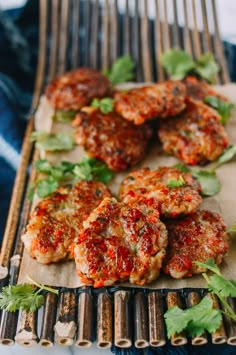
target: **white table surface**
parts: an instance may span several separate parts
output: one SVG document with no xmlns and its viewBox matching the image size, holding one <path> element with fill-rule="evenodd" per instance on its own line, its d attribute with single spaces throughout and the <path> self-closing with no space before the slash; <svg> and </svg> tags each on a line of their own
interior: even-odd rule
<svg viewBox="0 0 236 355">
<path fill-rule="evenodd" d="M 86 349 L 82 348 L 78 348 L 74 346 L 72 347 L 66 347 L 55 345 L 51 348 L 44 348 L 38 345 L 33 347 L 26 348 L 21 346 L 16 345 L 10 346 L 0 345 L 0 354 L 3 355 L 47 355 L 45 354 L 52 355 L 106 355 L 110 355 L 112 351 L 108 350 L 101 350 L 97 348 L 95 344 L 90 348 Z"/>
<path fill-rule="evenodd" d="M 38 345 L 33 347 L 27 348 L 20 346 L 16 345 L 12 346 L 8 346 L 0 345 L 0 355 L 47 355 L 45 354 L 54 355 L 69 355 L 73 354 L 94 355 L 106 355 L 111 354 L 111 350 L 101 350 L 97 348 L 95 342 L 90 349 L 83 349 L 75 347 L 64 347 L 56 345 L 51 348 L 44 348 Z M 220 1 L 218 0 L 218 13 L 221 33 L 223 38 L 233 43 L 236 43 L 236 28 L 235 24 L 236 12 L 236 0 L 228 0 Z M 13 7 L 14 6 L 20 6 L 26 2 L 26 0 L 0 0 L 0 7 L 4 9 Z"/>
</svg>

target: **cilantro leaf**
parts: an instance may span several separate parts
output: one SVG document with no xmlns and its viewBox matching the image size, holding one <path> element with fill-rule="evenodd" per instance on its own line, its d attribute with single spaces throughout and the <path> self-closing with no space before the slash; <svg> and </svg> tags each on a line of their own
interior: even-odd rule
<svg viewBox="0 0 236 355">
<path fill-rule="evenodd" d="M 78 177 L 85 180 L 90 181 L 94 178 L 99 181 L 104 182 L 102 183 L 108 184 L 114 175 L 112 171 L 108 168 L 106 164 L 96 159 L 90 158 L 85 158 L 81 160 L 81 162 L 76 165 L 73 171 L 76 177 Z"/>
<path fill-rule="evenodd" d="M 65 123 L 69 123 L 75 118 L 76 112 L 74 111 L 67 111 L 57 110 L 52 117 L 52 120 L 55 121 Z"/>
<path fill-rule="evenodd" d="M 224 308 L 225 311 L 228 316 L 229 317 L 235 321 L 236 321 L 236 314 L 235 312 L 227 301 L 227 297 L 236 297 L 236 281 L 232 280 L 228 280 L 223 277 L 219 269 L 215 264 L 213 259 L 209 259 L 205 262 L 207 263 L 198 262 L 194 262 L 199 266 L 210 270 L 215 274 L 209 277 L 204 273 L 202 274 L 206 280 L 207 282 L 207 286 L 209 291 L 215 294 L 219 299 Z"/>
<path fill-rule="evenodd" d="M 109 70 L 106 74 L 110 80 L 114 85 L 117 84 L 126 82 L 134 79 L 135 75 L 134 76 L 134 71 L 135 65 L 133 61 L 130 56 L 123 56 L 119 58 L 113 63 L 113 64 L 110 71 Z"/>
<path fill-rule="evenodd" d="M 178 163 L 174 165 L 173 168 L 177 169 L 182 172 L 185 173 L 190 172 L 190 169 L 185 165 L 181 163 Z"/>
<path fill-rule="evenodd" d="M 214 76 L 216 74 L 219 72 L 219 66 L 215 61 L 213 54 L 208 52 L 199 57 L 196 63 L 196 65 L 195 69 L 197 74 L 198 74 L 203 78 L 210 82 L 213 82 Z"/>
<path fill-rule="evenodd" d="M 226 280 L 223 276 L 215 274 L 209 278 L 208 287 L 208 289 L 214 292 L 214 290 L 218 290 L 216 291 L 223 297 L 236 297 L 236 281 L 232 280 Z"/>
<path fill-rule="evenodd" d="M 114 99 L 110 98 L 96 99 L 96 98 L 92 100 L 91 106 L 95 108 L 99 108 L 102 113 L 105 114 L 106 114 L 113 111 L 114 109 Z"/>
<path fill-rule="evenodd" d="M 181 177 L 180 175 L 179 180 L 175 179 L 169 179 L 166 186 L 171 188 L 175 188 L 185 186 L 185 182 L 182 176 Z"/>
<path fill-rule="evenodd" d="M 194 73 L 207 80 L 211 82 L 214 76 L 219 70 L 219 66 L 215 61 L 213 55 L 210 53 L 206 53 L 200 57 L 195 62 L 188 53 L 182 50 L 175 49 L 171 49 L 162 54 L 160 61 L 169 75 L 171 79 L 175 80 L 179 80 L 184 79 L 189 72 Z"/>
<path fill-rule="evenodd" d="M 195 261 L 195 263 L 196 265 L 201 267 L 202 268 L 210 270 L 215 273 L 219 275 L 220 275 L 220 270 L 216 264 L 215 265 L 214 259 L 210 258 L 205 262 L 205 263 L 197 261 Z"/>
<path fill-rule="evenodd" d="M 231 233 L 236 233 L 236 224 L 233 225 L 233 226 L 228 229 L 228 232 Z"/>
<path fill-rule="evenodd" d="M 198 170 L 193 169 L 191 172 L 191 173 L 196 180 L 198 181 L 201 186 L 202 192 L 200 193 L 204 196 L 212 196 L 216 194 L 220 191 L 221 187 L 221 184 L 215 172 L 214 171 Z"/>
<path fill-rule="evenodd" d="M 177 305 L 171 308 L 164 314 L 165 321 L 167 328 L 167 334 L 169 338 L 176 333 L 180 333 L 182 330 L 186 330 L 189 336 L 201 335 L 205 330 L 212 332 L 219 328 L 222 320 L 222 316 L 220 310 L 216 309 L 213 309 L 213 302 L 209 297 L 204 297 L 199 304 L 188 309 L 184 310 L 180 309 Z"/>
<path fill-rule="evenodd" d="M 70 150 L 74 148 L 75 142 L 73 136 L 63 133 L 49 133 L 42 131 L 36 131 L 31 134 L 31 141 L 35 141 L 36 143 L 36 147 L 39 149 L 47 151 L 53 151 Z"/>
<path fill-rule="evenodd" d="M 224 126 L 226 124 L 228 120 L 231 116 L 232 112 L 232 110 L 235 106 L 235 105 L 229 102 L 225 102 L 225 101 L 215 96 L 206 96 L 204 100 L 206 104 L 207 104 L 216 109 L 221 117 L 221 122 Z"/>
<path fill-rule="evenodd" d="M 38 159 L 35 163 L 35 167 L 38 172 L 47 173 L 49 173 L 51 169 L 51 165 L 48 160 L 44 159 Z"/>
<path fill-rule="evenodd" d="M 29 190 L 28 197 L 32 201 L 35 191 L 39 197 L 42 198 L 47 196 L 54 192 L 59 186 L 63 182 L 74 181 L 83 180 L 90 181 L 94 179 L 108 185 L 114 174 L 108 167 L 105 163 L 99 160 L 92 158 L 86 158 L 88 157 L 82 159 L 80 163 L 77 164 L 65 161 L 60 162 L 59 164 L 55 166 L 49 163 L 48 160 L 38 160 L 35 165 L 36 169 L 40 172 L 48 175 L 46 178 L 37 180 L 34 184 L 31 185 Z"/>
<path fill-rule="evenodd" d="M 195 64 L 193 60 L 189 54 L 182 50 L 174 49 L 170 49 L 161 55 L 160 63 L 161 61 L 161 63 L 164 67 L 166 71 L 170 76 L 171 79 L 176 80 L 180 80 L 184 78 L 187 74 L 190 71 L 195 68 Z"/>
<path fill-rule="evenodd" d="M 211 333 L 217 330 L 220 326 L 222 320 L 222 316 L 220 310 L 213 309 L 213 300 L 207 297 L 204 297 L 199 304 L 190 308 L 188 316 L 192 318 L 189 322 L 187 329 L 188 334 L 190 337 L 195 336 L 199 336 L 203 334 L 204 330 L 206 330 Z"/>
<path fill-rule="evenodd" d="M 167 334 L 168 338 L 169 338 L 176 333 L 179 333 L 187 327 L 189 321 L 188 316 L 185 311 L 181 309 L 177 306 L 174 306 L 166 311 L 164 315 L 166 325 L 167 329 Z"/>
<path fill-rule="evenodd" d="M 24 284 L 12 285 L 6 286 L 2 288 L 2 292 L 0 294 L 0 308 L 10 312 L 14 312 L 20 309 L 29 311 L 34 312 L 43 305 L 44 299 L 43 295 L 39 294 L 42 290 L 46 290 L 53 293 L 58 294 L 58 291 L 49 287 L 42 285 L 36 284 L 38 283 L 33 282 L 39 289 L 37 290 L 35 286 L 31 284 Z"/>
<path fill-rule="evenodd" d="M 39 197 L 42 198 L 47 196 L 54 192 L 59 186 L 59 184 L 57 180 L 56 180 L 51 176 L 47 177 L 49 178 L 43 179 L 38 181 L 36 189 L 36 192 Z"/>
<path fill-rule="evenodd" d="M 33 199 L 35 191 L 35 184 L 31 183 L 33 184 L 30 184 L 28 188 L 27 197 L 30 202 L 33 202 Z"/>
<path fill-rule="evenodd" d="M 76 177 L 77 178 L 88 181 L 91 181 L 93 178 L 92 171 L 92 167 L 90 164 L 90 159 L 86 159 L 86 158 L 84 159 L 74 167 L 73 172 Z"/>
<path fill-rule="evenodd" d="M 236 155 L 236 146 L 230 145 L 220 156 L 216 161 L 211 164 L 211 170 L 215 170 L 216 169 L 221 165 L 226 163 L 232 160 Z"/>
</svg>

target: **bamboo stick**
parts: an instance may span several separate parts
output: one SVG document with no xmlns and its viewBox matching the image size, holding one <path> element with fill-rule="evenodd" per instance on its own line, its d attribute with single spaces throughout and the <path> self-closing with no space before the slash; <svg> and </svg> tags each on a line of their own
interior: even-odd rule
<svg viewBox="0 0 236 355">
<path fill-rule="evenodd" d="M 101 293 L 98 295 L 97 310 L 97 344 L 98 348 L 105 349 L 110 348 L 112 345 L 112 305 L 110 296 L 106 293 Z"/>
<path fill-rule="evenodd" d="M 177 307 L 182 308 L 182 303 L 180 297 L 177 292 L 169 292 L 167 295 L 167 305 L 168 309 L 173 307 L 175 306 L 179 306 Z M 171 336 L 171 344 L 174 346 L 179 346 L 183 345 L 187 343 L 186 333 L 183 331 L 179 333 L 175 333 L 175 334 Z"/>
<path fill-rule="evenodd" d="M 41 331 L 40 340 L 39 344 L 43 347 L 52 347 L 54 344 L 54 331 L 53 327 L 56 321 L 57 305 L 57 295 L 53 293 L 50 292 L 49 291 L 45 297 L 45 301 L 43 315 Z"/>
<path fill-rule="evenodd" d="M 149 341 L 151 346 L 156 347 L 164 346 L 166 342 L 165 328 L 164 321 L 164 310 L 162 296 L 157 292 L 150 292 L 148 295 L 148 301 L 149 323 Z"/>
<path fill-rule="evenodd" d="M 59 304 L 59 314 L 58 319 L 54 327 L 55 335 L 55 342 L 60 345 L 66 346 L 70 346 L 73 344 L 76 330 L 75 316 L 76 312 L 76 297 L 74 293 L 70 291 L 60 293 Z"/>
<path fill-rule="evenodd" d="M 93 333 L 93 299 L 91 294 L 87 292 L 82 292 L 79 296 L 78 318 L 78 328 L 76 341 L 75 345 L 82 348 L 87 348 L 91 346 L 92 345 Z"/>
<path fill-rule="evenodd" d="M 225 323 L 225 327 L 226 331 L 228 337 L 227 342 L 229 345 L 233 345 L 236 346 L 236 322 L 234 321 L 226 315 L 224 318 Z M 235 299 L 231 298 L 228 298 L 227 300 L 232 309 L 233 309 L 235 313 L 236 311 Z"/>
<path fill-rule="evenodd" d="M 37 344 L 38 340 L 37 331 L 37 318 L 38 313 L 37 311 L 33 312 L 27 311 L 20 311 L 20 320 L 17 333 L 15 337 L 15 340 L 17 344 L 25 347 L 31 347 Z"/>
<path fill-rule="evenodd" d="M 214 344 L 221 344 L 225 343 L 227 339 L 225 330 L 224 325 L 222 320 L 220 327 L 217 330 L 211 334 L 212 342 Z M 214 294 L 208 293 L 207 296 L 208 297 L 212 299 L 213 303 L 213 307 L 214 309 L 218 309 L 220 308 L 218 299 L 217 298 Z"/>
<path fill-rule="evenodd" d="M 130 347 L 132 345 L 131 336 L 130 310 L 130 306 L 129 304 L 131 293 L 130 291 L 126 291 L 122 290 L 120 291 L 116 291 L 114 294 L 114 342 L 117 347 L 126 348 Z"/>
<path fill-rule="evenodd" d="M 135 329 L 135 337 L 134 335 L 135 343 L 135 347 L 138 348 L 145 348 L 149 346 L 148 337 L 148 326 L 147 311 L 145 295 L 142 290 L 141 292 L 137 292 L 134 297 L 134 307 Z"/>
<path fill-rule="evenodd" d="M 18 312 L 13 313 L 13 312 L 2 311 L 1 325 L 0 328 L 0 344 L 5 345 L 14 345 L 15 341 L 15 337 L 17 325 L 18 316 Z"/>
<path fill-rule="evenodd" d="M 202 300 L 197 292 L 190 292 L 187 296 L 187 305 L 188 307 L 192 307 L 198 304 Z M 207 336 L 205 332 L 200 336 L 196 336 L 191 339 L 192 346 L 193 345 L 203 345 L 207 343 Z"/>
</svg>

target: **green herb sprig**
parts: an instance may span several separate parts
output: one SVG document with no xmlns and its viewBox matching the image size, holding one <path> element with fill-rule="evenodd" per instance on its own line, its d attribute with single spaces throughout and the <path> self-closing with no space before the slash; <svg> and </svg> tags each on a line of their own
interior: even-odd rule
<svg viewBox="0 0 236 355">
<path fill-rule="evenodd" d="M 181 80 L 185 78 L 187 74 L 192 73 L 197 75 L 205 79 L 210 82 L 212 82 L 215 74 L 219 71 L 219 66 L 215 61 L 212 53 L 207 53 L 201 56 L 195 61 L 194 61 L 190 55 L 183 50 L 175 49 L 171 49 L 162 54 L 160 61 L 163 66 L 168 74 L 170 75 L 171 79 L 176 80 Z"/>
<path fill-rule="evenodd" d="M 86 157 L 82 159 L 79 163 L 72 163 L 64 161 L 57 165 L 53 165 L 48 162 L 48 160 L 40 160 L 36 161 L 35 166 L 36 170 L 41 173 L 47 175 L 47 177 L 38 179 L 35 183 L 30 186 L 28 194 L 28 198 L 32 201 L 35 192 L 40 198 L 50 195 L 53 192 L 59 187 L 61 183 L 70 182 L 76 182 L 82 180 L 90 181 L 94 179 L 107 184 L 109 183 L 113 176 L 113 172 L 109 169 L 105 163 L 96 159 Z"/>
<path fill-rule="evenodd" d="M 69 123 L 71 123 L 74 118 L 75 118 L 76 112 L 77 111 L 67 111 L 57 110 L 52 117 L 52 120 L 56 122 Z"/>
<path fill-rule="evenodd" d="M 222 319 L 222 315 L 220 311 L 221 310 L 213 309 L 213 302 L 209 297 L 204 297 L 199 304 L 188 309 L 184 310 L 180 309 L 178 306 L 174 306 L 165 312 L 164 316 L 167 329 L 167 334 L 168 338 L 169 338 L 176 333 L 180 333 L 181 331 L 185 330 L 190 337 L 194 336 L 198 336 L 202 335 L 205 330 L 211 333 L 218 329 L 221 323 Z"/>
<path fill-rule="evenodd" d="M 182 176 L 180 176 L 178 180 L 176 179 L 172 179 L 168 180 L 168 181 L 166 186 L 172 188 L 180 187 L 185 186 L 185 182 Z"/>
<path fill-rule="evenodd" d="M 214 196 L 219 192 L 221 188 L 221 184 L 215 170 L 221 165 L 226 163 L 232 160 L 236 155 L 236 146 L 231 145 L 225 150 L 217 160 L 209 165 L 209 170 L 203 170 L 196 167 L 188 167 L 181 163 L 176 163 L 173 167 L 185 173 L 190 172 L 194 178 L 198 181 L 200 185 L 202 190 L 201 194 L 205 197 Z"/>
<path fill-rule="evenodd" d="M 236 281 L 224 279 L 219 269 L 212 259 L 208 259 L 206 263 L 199 262 L 195 262 L 195 264 L 202 268 L 212 271 L 213 275 L 209 277 L 204 272 L 203 275 L 207 283 L 207 289 L 218 297 L 224 307 L 224 311 L 220 311 L 219 309 L 213 309 L 213 301 L 209 297 L 204 297 L 199 304 L 188 309 L 183 310 L 176 306 L 169 309 L 164 315 L 165 321 L 167 328 L 167 334 L 169 338 L 174 334 L 186 330 L 189 336 L 199 336 L 206 330 L 211 333 L 218 329 L 222 320 L 222 313 L 226 313 L 230 318 L 236 321 L 236 314 L 227 301 L 227 297 L 236 297 Z"/>
<path fill-rule="evenodd" d="M 42 306 L 44 302 L 44 298 L 42 294 L 41 294 L 43 290 L 58 294 L 58 290 L 37 283 L 28 277 L 32 284 L 27 284 L 27 283 L 15 285 L 11 285 L 3 287 L 0 296 L 0 308 L 9 312 L 14 312 L 20 309 L 33 312 Z"/>
<path fill-rule="evenodd" d="M 91 106 L 95 108 L 99 108 L 102 113 L 106 114 L 113 111 L 114 109 L 114 99 L 110 98 L 104 98 L 102 99 L 93 99 Z"/>
<path fill-rule="evenodd" d="M 227 297 L 236 297 L 236 281 L 232 280 L 228 280 L 223 277 L 217 265 L 215 264 L 213 259 L 209 259 L 206 263 L 198 262 L 196 260 L 195 264 L 200 267 L 204 268 L 213 272 L 213 275 L 209 277 L 206 273 L 202 274 L 205 279 L 207 282 L 207 287 L 209 291 L 213 293 L 217 296 L 224 307 L 225 311 L 229 317 L 235 321 L 236 321 L 236 314 L 227 301 Z"/>
<path fill-rule="evenodd" d="M 36 131 L 31 134 L 31 140 L 32 142 L 36 142 L 36 147 L 41 150 L 50 151 L 60 151 L 67 150 L 65 151 L 71 150 L 74 148 L 75 142 L 74 137 L 71 135 L 64 133 L 48 133 L 44 131 Z"/>
<path fill-rule="evenodd" d="M 224 126 L 225 125 L 230 117 L 231 117 L 232 111 L 235 107 L 235 105 L 229 102 L 225 102 L 225 101 L 215 96 L 206 96 L 204 100 L 204 102 L 212 107 L 217 110 L 221 118 L 221 122 Z"/>
<path fill-rule="evenodd" d="M 105 71 L 104 74 L 108 76 L 109 79 L 114 85 L 132 80 L 135 78 L 134 70 L 135 68 L 135 64 L 130 56 L 122 56 L 115 61 L 109 71 Z"/>
<path fill-rule="evenodd" d="M 184 173 L 189 172 L 199 183 L 201 187 L 201 195 L 205 197 L 213 196 L 219 192 L 221 188 L 221 184 L 215 172 L 213 171 L 202 170 L 195 167 L 194 168 L 190 168 L 183 164 L 179 163 L 178 163 L 173 166 L 173 167 L 179 170 Z"/>
</svg>

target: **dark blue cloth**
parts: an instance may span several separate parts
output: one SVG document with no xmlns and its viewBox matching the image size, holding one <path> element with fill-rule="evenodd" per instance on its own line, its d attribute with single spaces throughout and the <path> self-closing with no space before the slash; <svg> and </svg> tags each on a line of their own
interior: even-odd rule
<svg viewBox="0 0 236 355">
<path fill-rule="evenodd" d="M 27 113 L 29 110 L 33 88 L 37 54 L 38 42 L 38 25 L 37 21 L 38 15 L 38 1 L 29 1 L 24 8 L 1 12 L 0 10 L 0 217 L 0 242 L 1 242 L 4 231 L 9 205 L 10 198 L 16 171 L 19 164 L 20 156 L 20 151 L 27 121 Z"/>
</svg>

